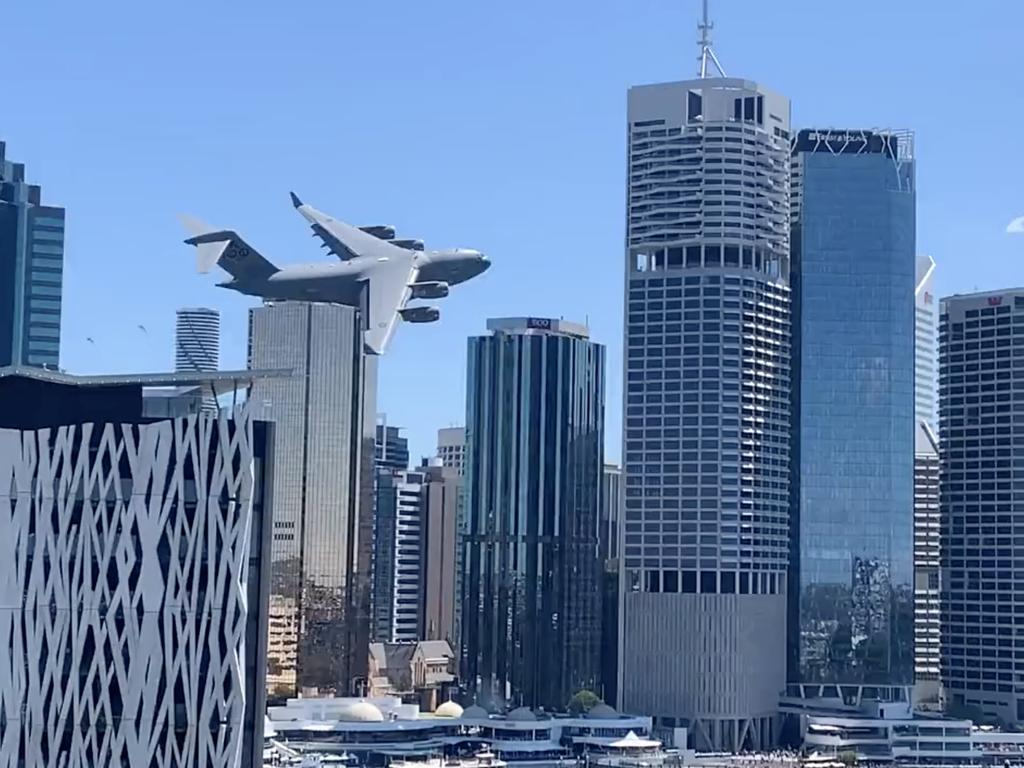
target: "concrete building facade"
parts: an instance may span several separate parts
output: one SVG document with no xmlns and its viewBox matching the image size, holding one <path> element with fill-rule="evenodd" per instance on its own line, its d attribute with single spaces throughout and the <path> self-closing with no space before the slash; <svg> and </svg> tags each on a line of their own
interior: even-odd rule
<svg viewBox="0 0 1024 768">
<path fill-rule="evenodd" d="M 1024 501 L 1016 493 L 1024 484 L 1024 321 L 1024 288 L 1008 289 L 948 297 L 940 301 L 940 375 L 939 394 L 941 463 L 941 582 L 942 594 L 941 651 L 942 681 L 947 698 L 953 705 L 973 709 L 1012 725 L 1024 722 L 1024 655 L 1019 639 L 1024 620 L 1024 564 L 1017 549 L 1024 535 Z"/>
<path fill-rule="evenodd" d="M 659 728 L 687 727 L 695 748 L 736 750 L 765 747 L 777 739 L 778 695 L 785 685 L 786 579 L 788 552 L 790 387 L 789 185 L 790 105 L 788 99 L 746 79 L 718 77 L 630 88 L 628 99 L 628 188 L 625 281 L 624 525 L 620 552 L 619 707 L 652 714 Z"/>
</svg>

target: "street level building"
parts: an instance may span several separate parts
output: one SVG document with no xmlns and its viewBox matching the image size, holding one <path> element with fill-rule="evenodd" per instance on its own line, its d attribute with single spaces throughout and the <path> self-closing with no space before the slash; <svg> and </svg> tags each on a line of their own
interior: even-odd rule
<svg viewBox="0 0 1024 768">
<path fill-rule="evenodd" d="M 462 683 L 470 696 L 485 706 L 522 706 L 561 710 L 579 689 L 597 690 L 600 683 L 601 562 L 597 545 L 604 433 L 604 347 L 590 341 L 586 327 L 550 318 L 505 318 L 488 320 L 490 335 L 470 338 L 468 345 L 466 506 L 462 592 Z"/>
<path fill-rule="evenodd" d="M 202 386 L 226 395 L 271 373 L 253 372 L 79 377 L 27 367 L 0 369 L 0 553 L 4 563 L 0 625 L 5 650 L 0 661 L 4 683 L 0 697 L 0 767 L 47 768 L 54 766 L 137 766 L 250 768 L 262 751 L 271 499 L 265 488 L 274 468 L 273 427 L 254 419 L 252 409 L 242 404 L 210 416 L 195 397 L 149 397 L 155 389 L 187 392 Z"/>
<path fill-rule="evenodd" d="M 624 517 L 621 553 L 618 705 L 626 710 L 653 714 L 657 728 L 688 727 L 694 748 L 732 751 L 763 748 L 775 743 L 779 692 L 785 687 L 786 579 L 789 545 L 790 333 L 789 192 L 790 105 L 788 99 L 748 79 L 719 77 L 633 87 L 628 94 L 628 190 L 625 264 Z M 711 51 L 705 44 L 701 55 L 705 66 Z"/>
<path fill-rule="evenodd" d="M 27 183 L 24 165 L 6 159 L 5 143 L 0 140 L 0 366 L 27 365 L 56 369 L 59 365 L 60 330 L 63 287 L 65 213 L 64 208 L 43 204 L 40 186 Z"/>
</svg>

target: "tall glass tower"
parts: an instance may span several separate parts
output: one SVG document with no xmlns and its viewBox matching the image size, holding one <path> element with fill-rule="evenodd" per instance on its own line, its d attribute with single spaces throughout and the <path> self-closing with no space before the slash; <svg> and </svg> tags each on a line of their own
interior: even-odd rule
<svg viewBox="0 0 1024 768">
<path fill-rule="evenodd" d="M 792 694 L 827 698 L 904 697 L 914 678 L 914 630 L 915 246 L 915 197 L 912 137 L 909 133 L 836 130 L 801 130 L 794 145 L 793 156 L 793 491 L 789 678 Z"/>
<path fill-rule="evenodd" d="M 268 658 L 268 688 L 274 693 L 292 695 L 301 687 L 346 695 L 366 673 L 370 623 L 369 608 L 372 519 L 372 475 L 363 466 L 373 457 L 372 427 L 367 441 L 366 422 L 373 423 L 373 371 L 363 351 L 362 327 L 357 309 L 339 305 L 286 302 L 251 308 L 249 320 L 249 367 L 253 369 L 292 369 L 292 377 L 256 381 L 249 396 L 261 418 L 275 423 L 275 460 L 272 472 L 274 515 L 271 549 L 270 646 L 276 652 Z M 364 491 L 367 477 L 371 493 L 367 501 Z M 364 409 L 370 409 L 370 419 L 364 419 Z"/>
<path fill-rule="evenodd" d="M 25 365 L 58 369 L 59 363 L 65 213 L 64 209 L 42 204 L 40 187 L 26 183 L 24 165 L 6 160 L 4 142 L 0 141 L 0 366 Z"/>
<path fill-rule="evenodd" d="M 702 749 L 760 748 L 775 742 L 779 692 L 785 687 L 786 577 L 788 556 L 790 385 L 789 187 L 790 106 L 788 99 L 750 81 L 722 76 L 630 88 L 628 96 L 628 188 L 625 281 L 624 538 L 620 544 L 621 594 L 618 691 L 620 708 L 652 714 L 659 728 L 688 727 L 692 746 Z"/>
<path fill-rule="evenodd" d="M 487 321 L 492 334 L 468 340 L 466 513 L 462 589 L 462 682 L 481 705 L 542 707 L 561 711 L 579 689 L 599 690 L 601 634 L 601 561 L 598 542 L 604 431 L 604 347 L 589 341 L 587 328 L 553 318 L 506 318 Z"/>
</svg>

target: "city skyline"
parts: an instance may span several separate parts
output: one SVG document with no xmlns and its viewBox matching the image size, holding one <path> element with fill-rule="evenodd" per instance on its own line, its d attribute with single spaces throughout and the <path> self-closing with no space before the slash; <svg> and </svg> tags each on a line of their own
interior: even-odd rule
<svg viewBox="0 0 1024 768">
<path fill-rule="evenodd" d="M 48 198 L 69 209 L 63 363 L 72 372 L 169 369 L 173 308 L 182 304 L 217 307 L 224 318 L 223 357 L 228 368 L 244 362 L 246 301 L 217 290 L 191 274 L 174 213 L 201 209 L 217 222 L 252 226 L 254 241 L 297 261 L 316 257 L 315 245 L 295 246 L 304 227 L 285 210 L 287 188 L 295 186 L 360 224 L 385 220 L 436 245 L 479 245 L 492 255 L 496 267 L 476 285 L 467 286 L 426 342 L 400 331 L 383 367 L 380 407 L 407 428 L 414 456 L 431 454 L 437 426 L 462 423 L 464 341 L 484 314 L 521 313 L 589 318 L 594 338 L 608 345 L 610 371 L 619 368 L 620 315 L 602 310 L 620 301 L 618 276 L 573 267 L 585 259 L 615 265 L 621 240 L 622 113 L 624 89 L 631 84 L 682 79 L 693 74 L 695 49 L 690 42 L 697 2 L 614 8 L 585 8 L 572 0 L 555 8 L 493 9 L 498 21 L 457 0 L 448 14 L 432 14 L 405 2 L 397 6 L 408 22 L 385 34 L 374 9 L 320 8 L 318 30 L 266 8 L 241 21 L 254 44 L 227 57 L 212 35 L 223 10 L 213 9 L 210 28 L 191 29 L 185 13 L 153 27 L 97 17 L 77 8 L 45 22 L 30 4 L 4 10 L 12 56 L 40 63 L 9 83 L 17 110 L 6 111 L 1 129 L 11 157 L 25 162 Z M 1024 247 L 1005 227 L 1024 207 L 1016 186 L 1024 160 L 1013 152 L 997 164 L 972 162 L 962 148 L 964 136 L 931 84 L 969 88 L 981 103 L 1001 103 L 999 75 L 970 85 L 939 50 L 959 39 L 965 23 L 988 44 L 977 49 L 977 67 L 998 73 L 1024 69 L 1009 32 L 1024 19 L 1024 8 L 1002 4 L 968 18 L 919 1 L 887 9 L 885 25 L 863 8 L 832 8 L 831 23 L 797 0 L 792 21 L 782 25 L 771 8 L 713 2 L 716 47 L 729 72 L 746 74 L 793 99 L 793 125 L 904 125 L 916 129 L 923 168 L 919 251 L 937 259 L 936 296 L 1002 285 L 999 274 Z M 417 111 L 422 126 L 412 135 L 359 122 L 305 121 L 312 85 L 302 82 L 307 69 L 344 97 L 367 102 L 382 88 Z M 358 75 L 328 58 L 325 36 L 352 27 L 357 47 L 395 46 L 400 58 Z M 421 68 L 410 63 L 420 34 L 444 39 L 482 39 L 499 54 L 468 71 L 456 45 Z M 452 370 L 436 369 L 435 413 L 427 414 L 402 395 L 403 382 L 439 357 L 450 357 Z M 1017 101 L 1008 101 L 1004 120 L 983 121 L 972 129 L 972 141 L 1010 147 Z M 246 120 L 235 120 L 219 100 L 225 89 L 256 93 L 257 84 L 277 106 L 271 113 L 257 101 Z M 254 59 L 257 51 L 280 45 L 292 27 L 315 38 L 271 69 Z M 171 68 L 156 60 L 178 39 L 198 37 L 199 58 Z M 609 377 L 608 458 L 618 460 L 619 380 Z M 50 100 L 55 79 L 83 57 L 91 64 L 76 71 L 87 87 Z M 266 150 L 287 168 L 268 194 L 264 165 L 251 159 Z M 547 120 L 565 125 L 573 140 L 567 153 L 540 134 Z M 509 182 L 494 185 L 479 167 L 495 141 L 505 148 L 492 171 Z M 889 51 L 884 59 L 859 60 L 858 42 L 869 34 Z M 501 282 L 521 288 L 546 269 L 555 277 L 524 292 L 500 290 Z M 641 57 L 620 42 L 641 33 L 649 38 Z M 807 61 L 841 61 L 858 59 L 858 67 L 807 66 Z M 928 49 L 904 36 L 909 24 L 932 42 Z M 118 312 L 106 311 L 97 296 L 119 295 Z M 582 290 L 565 294 L 559 285 L 577 274 Z M 777 56 L 779 44 L 799 46 L 802 55 Z M 151 280 L 165 288 L 159 295 L 137 289 Z M 431 198 L 407 178 L 435 185 Z M 535 54 L 526 60 L 518 51 L 528 39 Z M 129 71 L 117 65 L 125 56 L 140 63 Z M 181 82 L 206 83 L 184 95 Z M 186 120 L 178 106 L 187 98 L 191 113 Z M 148 328 L 150 342 L 143 345 L 138 325 Z M 145 89 L 134 72 L 148 69 Z M 567 100 L 564 82 L 578 83 Z M 507 226 L 511 213 L 525 226 Z"/>
</svg>

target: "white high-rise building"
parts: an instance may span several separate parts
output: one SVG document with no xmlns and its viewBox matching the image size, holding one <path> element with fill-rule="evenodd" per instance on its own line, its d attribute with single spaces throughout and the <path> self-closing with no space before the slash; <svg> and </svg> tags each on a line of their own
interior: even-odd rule
<svg viewBox="0 0 1024 768">
<path fill-rule="evenodd" d="M 916 264 L 915 310 L 915 421 L 925 421 L 933 434 L 938 434 L 938 308 L 934 293 L 934 277 L 936 262 L 928 255 L 919 255 Z"/>
<path fill-rule="evenodd" d="M 379 470 L 377 480 L 377 499 L 375 541 L 373 610 L 374 614 L 374 640 L 378 642 L 412 642 L 422 639 L 421 605 L 423 589 L 422 545 L 424 503 L 423 492 L 424 477 L 420 471 L 399 470 L 395 471 Z"/>
<path fill-rule="evenodd" d="M 437 454 L 441 459 L 444 466 L 456 469 L 460 477 L 465 474 L 466 441 L 466 427 L 449 427 L 438 429 L 438 442 Z"/>
<path fill-rule="evenodd" d="M 779 695 L 786 683 L 786 577 L 789 552 L 790 296 L 789 274 L 790 104 L 786 98 L 748 80 L 721 76 L 630 88 L 628 99 L 628 185 L 625 293 L 624 469 L 626 490 L 620 577 L 619 708 L 652 714 L 660 728 L 688 727 L 692 745 L 701 749 L 763 748 L 775 741 Z M 702 69 L 715 60 L 705 44 Z"/>
</svg>

